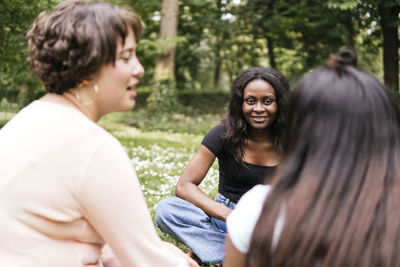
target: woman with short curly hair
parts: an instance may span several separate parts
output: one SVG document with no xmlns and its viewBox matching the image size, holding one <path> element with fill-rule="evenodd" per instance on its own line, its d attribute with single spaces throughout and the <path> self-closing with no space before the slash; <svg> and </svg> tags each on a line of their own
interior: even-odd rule
<svg viewBox="0 0 400 267">
<path fill-rule="evenodd" d="M 115 263 L 128 266 L 199 266 L 177 248 L 159 239 L 144 200 L 134 168 L 124 149 L 119 142 L 96 123 L 104 114 L 134 108 L 136 93 L 133 89 L 138 83 L 138 77 L 145 72 L 136 55 L 137 42 L 141 32 L 141 21 L 133 12 L 107 4 L 82 1 L 64 1 L 51 11 L 41 13 L 27 35 L 29 46 L 29 61 L 32 70 L 43 83 L 48 92 L 44 97 L 29 104 L 0 130 L 0 257 L 2 266 L 39 266 L 43 267 L 80 266 L 103 266 L 100 256 L 103 245 L 107 243 L 118 259 L 114 258 L 111 252 L 103 257 L 105 267 Z"/>
</svg>

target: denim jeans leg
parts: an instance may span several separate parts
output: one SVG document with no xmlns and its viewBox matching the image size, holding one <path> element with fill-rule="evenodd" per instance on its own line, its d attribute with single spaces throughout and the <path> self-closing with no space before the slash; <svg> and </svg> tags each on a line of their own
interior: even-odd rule
<svg viewBox="0 0 400 267">
<path fill-rule="evenodd" d="M 209 216 L 201 209 L 189 202 L 177 197 L 169 197 L 162 200 L 156 205 L 155 214 L 156 223 L 160 230 L 183 242 L 205 263 L 212 263 L 223 262 L 224 256 L 224 243 L 226 234 L 226 230 L 221 229 L 215 221 L 216 219 Z M 225 222 L 217 220 L 224 224 Z"/>
</svg>

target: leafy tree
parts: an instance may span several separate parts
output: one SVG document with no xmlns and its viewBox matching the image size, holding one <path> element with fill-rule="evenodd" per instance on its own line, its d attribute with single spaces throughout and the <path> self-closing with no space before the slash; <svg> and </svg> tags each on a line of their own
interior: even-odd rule
<svg viewBox="0 0 400 267">
<path fill-rule="evenodd" d="M 213 31 L 220 20 L 216 14 L 217 7 L 213 1 L 208 0 L 202 1 L 182 0 L 180 7 L 179 25 L 178 32 L 183 41 L 178 43 L 176 63 L 177 85 L 179 89 L 188 88 L 200 88 L 209 87 L 213 68 L 214 54 L 213 48 L 214 48 L 213 42 L 215 35 Z"/>
<path fill-rule="evenodd" d="M 162 52 L 162 46 L 159 37 L 161 13 L 162 0 L 120 0 L 133 9 L 140 17 L 144 25 L 143 31 L 137 50 L 137 55 L 145 70 L 144 74 L 141 78 L 141 83 L 138 88 L 152 86 L 154 82 L 154 69 L 157 58 Z"/>
<path fill-rule="evenodd" d="M 289 77 L 295 79 L 309 69 L 322 63 L 327 57 L 331 53 L 335 51 L 345 43 L 345 35 L 346 29 L 337 19 L 338 11 L 329 9 L 325 0 L 247 0 L 242 2 L 236 13 L 240 20 L 240 28 L 245 36 L 251 36 L 255 42 L 261 42 L 265 44 L 267 48 L 260 57 L 268 58 L 268 65 L 281 71 Z"/>
<path fill-rule="evenodd" d="M 398 32 L 400 4 L 399 0 L 351 0 L 347 1 L 341 0 L 329 0 L 328 4 L 331 8 L 339 10 L 350 16 L 353 23 L 352 33 L 360 38 L 360 43 L 356 50 L 359 50 L 362 59 L 361 66 L 378 76 L 381 76 L 380 73 L 382 66 L 381 64 L 376 64 L 376 57 L 372 56 L 383 51 L 382 61 L 384 72 L 383 78 L 386 87 L 396 92 L 399 91 L 399 58 L 398 54 L 399 42 Z"/>
<path fill-rule="evenodd" d="M 179 3 L 178 0 L 163 0 L 161 16 L 160 39 L 164 41 L 164 47 L 163 52 L 158 58 L 155 70 L 155 80 L 166 79 L 173 81 L 175 80 L 174 68 L 175 64 L 175 50 L 176 44 L 175 44 L 177 36 Z"/>
<path fill-rule="evenodd" d="M 177 99 L 175 92 L 175 52 L 177 36 L 179 1 L 177 0 L 163 0 L 161 14 L 160 37 L 163 47 L 162 51 L 157 60 L 154 73 L 154 78 L 157 83 L 154 87 L 151 95 L 149 99 L 149 107 L 154 109 L 157 105 L 157 109 L 170 109 L 178 102 L 174 99 Z M 173 104 L 170 104 L 171 100 Z"/>
<path fill-rule="evenodd" d="M 38 81 L 29 73 L 26 63 L 26 54 L 27 44 L 25 38 L 26 33 L 40 11 L 49 9 L 58 2 L 55 0 L 42 0 L 33 2 L 26 0 L 0 0 L 0 90 L 0 98 L 6 98 L 13 102 L 18 100 L 24 104 L 44 93 L 44 89 Z"/>
<path fill-rule="evenodd" d="M 398 28 L 399 0 L 212 0 L 179 0 L 178 27 L 176 38 L 171 39 L 175 47 L 174 66 L 172 70 L 176 81 L 171 87 L 162 82 L 162 92 L 169 88 L 185 90 L 227 89 L 237 74 L 250 66 L 272 66 L 283 72 L 290 80 L 295 81 L 298 77 L 311 68 L 322 63 L 332 53 L 345 46 L 355 49 L 359 56 L 359 66 L 384 80 L 388 88 L 398 91 Z M 27 102 L 44 92 L 42 86 L 29 72 L 25 63 L 26 47 L 25 35 L 34 19 L 40 11 L 48 9 L 62 0 L 37 0 L 33 2 L 25 0 L 0 0 L 0 93 L 0 97 Z M 157 88 L 154 77 L 157 60 L 163 53 L 165 44 L 160 35 L 163 0 L 105 0 L 110 3 L 132 7 L 140 16 L 144 25 L 144 30 L 138 46 L 138 56 L 145 68 L 145 73 L 141 79 L 139 90 L 145 90 Z M 169 98 L 176 94 L 165 93 L 165 99 Z M 176 99 L 165 101 L 174 104 Z"/>
</svg>

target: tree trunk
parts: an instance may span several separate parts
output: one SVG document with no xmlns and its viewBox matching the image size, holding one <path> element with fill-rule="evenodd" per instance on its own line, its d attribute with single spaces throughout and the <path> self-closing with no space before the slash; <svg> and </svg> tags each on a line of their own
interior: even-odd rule
<svg viewBox="0 0 400 267">
<path fill-rule="evenodd" d="M 218 54 L 215 62 L 214 79 L 214 89 L 218 89 L 219 87 L 220 76 L 221 70 L 221 59 L 219 55 Z M 219 51 L 218 52 L 219 54 Z"/>
<path fill-rule="evenodd" d="M 174 68 L 175 62 L 175 46 L 176 48 L 175 40 L 177 36 L 178 16 L 179 4 L 179 0 L 163 0 L 162 7 L 161 16 L 160 39 L 164 41 L 164 50 L 163 54 L 159 57 L 156 64 L 154 76 L 156 81 L 158 81 L 162 78 L 168 78 L 173 82 L 175 78 Z"/>
<path fill-rule="evenodd" d="M 218 44 L 216 45 L 215 52 L 215 61 L 214 80 L 214 87 L 215 89 L 219 88 L 220 75 L 221 71 L 221 66 L 222 62 L 221 57 L 221 47 L 219 37 L 216 38 L 218 38 L 217 40 Z"/>
<path fill-rule="evenodd" d="M 269 36 L 267 36 L 267 40 L 268 54 L 270 65 L 270 67 L 274 68 L 275 70 L 276 68 L 275 55 L 273 49 L 273 41 L 271 37 Z"/>
<path fill-rule="evenodd" d="M 398 28 L 397 21 L 398 23 L 399 6 L 385 6 L 383 3 L 377 6 L 379 12 L 383 38 L 383 54 L 384 76 L 384 82 L 386 87 L 391 90 L 398 92 L 399 90 L 399 58 L 398 51 L 399 43 Z"/>
<path fill-rule="evenodd" d="M 349 15 L 345 18 L 344 24 L 346 31 L 346 37 L 345 35 L 346 43 L 346 47 L 354 51 L 356 51 L 355 49 L 354 32 L 352 20 L 351 14 L 347 14 Z"/>
</svg>

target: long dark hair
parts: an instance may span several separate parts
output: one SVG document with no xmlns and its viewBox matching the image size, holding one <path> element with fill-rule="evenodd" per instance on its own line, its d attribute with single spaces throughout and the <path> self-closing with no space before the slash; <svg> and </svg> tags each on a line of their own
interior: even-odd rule
<svg viewBox="0 0 400 267">
<path fill-rule="evenodd" d="M 370 75 L 351 66 L 345 66 L 340 54 L 332 58 L 329 66 L 320 67 L 300 81 L 290 97 L 289 104 L 288 127 L 283 140 L 283 157 L 270 193 L 265 201 L 263 209 L 254 231 L 247 260 L 250 267 L 283 266 L 297 266 L 320 267 L 339 266 L 343 267 L 358 266 L 368 267 L 377 266 L 400 266 L 400 119 L 398 107 L 382 84 Z M 280 214 L 284 214 L 284 223 L 276 246 L 272 245 L 275 223 Z"/>
<path fill-rule="evenodd" d="M 232 84 L 229 106 L 223 123 L 226 127 L 226 131 L 223 137 L 223 141 L 226 146 L 235 156 L 236 161 L 242 163 L 244 141 L 248 136 L 248 127 L 250 127 L 246 121 L 243 115 L 242 109 L 244 89 L 248 83 L 254 80 L 263 80 L 269 83 L 274 88 L 275 92 L 278 110 L 277 111 L 276 118 L 270 127 L 274 143 L 278 150 L 280 150 L 280 142 L 285 124 L 289 90 L 289 84 L 285 77 L 278 71 L 272 68 L 267 68 L 255 67 L 246 70 L 239 75 Z"/>
</svg>

